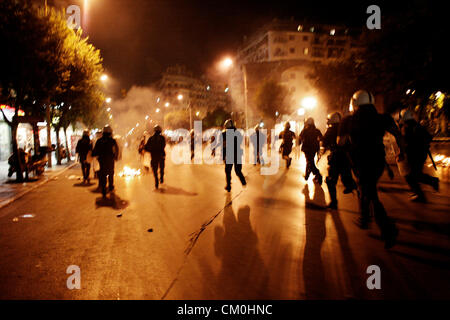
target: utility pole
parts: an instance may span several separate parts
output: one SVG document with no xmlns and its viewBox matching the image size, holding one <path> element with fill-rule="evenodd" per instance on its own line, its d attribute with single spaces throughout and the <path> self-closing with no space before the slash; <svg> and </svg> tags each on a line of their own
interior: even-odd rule
<svg viewBox="0 0 450 320">
<path fill-rule="evenodd" d="M 246 132 L 248 132 L 248 96 L 247 77 L 247 72 L 246 65 L 244 64 L 242 65 L 243 71 L 244 90 L 244 100 L 245 118 Z"/>
</svg>

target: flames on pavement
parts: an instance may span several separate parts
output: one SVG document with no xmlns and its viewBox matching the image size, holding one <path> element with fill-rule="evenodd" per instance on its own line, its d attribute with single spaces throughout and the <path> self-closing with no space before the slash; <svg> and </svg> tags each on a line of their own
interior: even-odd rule
<svg viewBox="0 0 450 320">
<path fill-rule="evenodd" d="M 141 169 L 135 169 L 131 168 L 128 166 L 124 166 L 123 170 L 117 174 L 121 177 L 130 178 L 139 176 L 143 173 L 141 173 Z"/>
</svg>

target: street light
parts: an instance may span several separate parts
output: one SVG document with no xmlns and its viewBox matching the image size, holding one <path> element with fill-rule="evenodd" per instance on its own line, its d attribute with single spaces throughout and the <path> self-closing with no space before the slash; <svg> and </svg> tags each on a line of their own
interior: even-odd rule
<svg viewBox="0 0 450 320">
<path fill-rule="evenodd" d="M 181 94 L 180 93 L 177 97 L 177 98 L 180 102 L 183 98 L 183 95 Z"/>
<path fill-rule="evenodd" d="M 226 70 L 230 69 L 230 68 L 233 64 L 233 60 L 230 58 L 228 57 L 226 58 L 220 62 L 220 66 L 222 70 L 226 71 Z"/>
<path fill-rule="evenodd" d="M 105 99 L 106 103 L 109 103 L 113 100 L 109 97 Z"/>
<path fill-rule="evenodd" d="M 166 108 L 169 107 L 170 103 L 168 102 L 166 102 L 165 105 Z"/>
<path fill-rule="evenodd" d="M 299 108 L 297 111 L 298 116 L 302 116 L 305 115 L 305 109 L 303 108 Z"/>
<path fill-rule="evenodd" d="M 104 82 L 105 81 L 109 78 L 108 77 L 106 74 L 102 74 L 100 78 L 100 80 Z"/>
<path fill-rule="evenodd" d="M 158 107 L 156 110 L 156 113 L 159 113 L 160 111 L 160 109 Z"/>
</svg>

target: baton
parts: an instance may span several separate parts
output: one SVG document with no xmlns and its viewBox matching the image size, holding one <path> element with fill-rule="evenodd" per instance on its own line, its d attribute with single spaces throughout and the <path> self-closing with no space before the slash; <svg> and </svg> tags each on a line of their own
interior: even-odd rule
<svg viewBox="0 0 450 320">
<path fill-rule="evenodd" d="M 429 156 L 433 166 L 436 171 L 437 171 L 437 168 L 431 153 L 429 149 L 428 150 L 428 156 Z"/>
</svg>

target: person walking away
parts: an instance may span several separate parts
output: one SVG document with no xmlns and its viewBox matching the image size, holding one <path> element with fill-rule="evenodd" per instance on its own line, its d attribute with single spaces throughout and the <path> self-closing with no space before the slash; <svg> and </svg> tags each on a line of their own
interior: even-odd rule
<svg viewBox="0 0 450 320">
<path fill-rule="evenodd" d="M 327 123 L 328 127 L 323 137 L 322 142 L 325 151 L 329 151 L 328 160 L 328 174 L 325 181 L 327 185 L 331 201 L 327 207 L 331 209 L 337 209 L 337 195 L 336 186 L 340 175 L 344 188 L 344 194 L 350 193 L 357 188 L 356 184 L 352 176 L 350 164 L 343 146 L 338 146 L 337 141 L 338 131 L 342 116 L 338 111 L 328 115 Z"/>
<path fill-rule="evenodd" d="M 386 132 L 391 133 L 395 138 L 400 151 L 397 157 L 399 160 L 404 158 L 404 146 L 399 129 L 392 118 L 388 115 L 378 113 L 374 105 L 375 101 L 373 95 L 369 92 L 365 90 L 358 90 L 352 97 L 350 103 L 350 110 L 353 112 L 343 120 L 339 130 L 338 145 L 344 145 L 348 142 L 349 148 L 348 150 L 351 161 L 352 168 L 356 176 L 360 194 L 360 217 L 358 221 L 359 228 L 367 229 L 370 221 L 370 208 L 372 205 L 375 220 L 381 232 L 381 236 L 385 242 L 385 248 L 388 249 L 395 245 L 398 231 L 395 225 L 388 217 L 385 209 L 378 196 L 377 185 L 379 179 L 385 169 L 385 147 L 383 143 L 383 138 Z"/>
<path fill-rule="evenodd" d="M 282 139 L 282 143 L 280 147 L 280 148 L 282 152 L 282 156 L 286 161 L 286 168 L 289 168 L 293 159 L 290 156 L 291 150 L 292 152 L 293 142 L 296 137 L 294 132 L 290 130 L 290 123 L 286 122 L 284 130 L 279 134 L 279 138 Z"/>
<path fill-rule="evenodd" d="M 92 161 L 92 166 L 94 173 L 94 178 L 98 179 L 98 185 L 96 189 L 97 192 L 101 191 L 100 178 L 99 180 L 100 165 L 98 159 L 98 157 L 94 157 L 94 155 Z M 95 133 L 95 137 L 93 141 L 92 140 L 92 144 L 94 147 L 96 143 L 102 136 L 102 131 L 100 130 Z"/>
<path fill-rule="evenodd" d="M 76 148 L 76 152 L 78 155 L 79 160 L 81 164 L 82 173 L 83 179 L 83 183 L 90 183 L 90 170 L 91 164 L 90 164 L 92 149 L 92 144 L 89 137 L 89 131 L 84 129 L 82 137 L 77 143 Z"/>
<path fill-rule="evenodd" d="M 108 190 L 113 193 L 114 189 L 114 173 L 115 161 L 117 161 L 119 152 L 118 147 L 116 140 L 112 136 L 112 130 L 110 126 L 106 125 L 103 130 L 102 136 L 96 143 L 93 152 L 92 151 L 93 156 L 97 156 L 100 165 L 99 178 L 100 185 L 103 198 L 106 198 L 107 189 L 106 186 L 108 179 Z"/>
<path fill-rule="evenodd" d="M 424 173 L 423 168 L 427 157 L 430 153 L 429 149 L 432 138 L 428 131 L 415 120 L 413 112 L 410 110 L 403 110 L 401 113 L 400 123 L 401 127 L 401 132 L 405 142 L 405 149 L 406 159 L 409 168 L 409 172 L 405 177 L 406 181 L 410 187 L 413 193 L 410 201 L 423 203 L 427 202 L 425 195 L 420 186 L 420 183 L 426 184 L 432 186 L 435 191 L 439 191 L 439 179 Z"/>
<path fill-rule="evenodd" d="M 316 154 L 320 151 L 320 142 L 322 138 L 322 133 L 315 126 L 313 118 L 309 117 L 306 121 L 304 127 L 299 136 L 299 145 L 302 144 L 302 151 L 304 152 L 306 160 L 306 165 L 305 180 L 308 180 L 310 174 L 313 173 L 315 177 L 314 179 L 320 186 L 322 183 L 322 176 L 319 170 L 315 164 L 315 158 Z"/>
<path fill-rule="evenodd" d="M 259 124 L 254 127 L 255 132 L 250 136 L 250 140 L 253 146 L 254 158 L 256 160 L 255 165 L 260 164 L 264 165 L 263 152 L 263 148 L 266 142 L 266 136 L 260 129 L 264 128 L 262 123 Z"/>
<path fill-rule="evenodd" d="M 158 189 L 160 184 L 164 183 L 165 152 L 165 148 L 166 142 L 164 136 L 160 133 L 162 133 L 162 129 L 158 124 L 154 128 L 154 133 L 148 140 L 145 146 L 145 150 L 149 152 L 151 156 L 150 166 L 151 166 L 155 180 L 155 188 Z M 158 179 L 158 167 L 160 172 L 160 176 Z"/>
<path fill-rule="evenodd" d="M 240 181 L 243 186 L 246 186 L 246 180 L 242 172 L 242 157 L 243 151 L 241 148 L 243 138 L 239 131 L 236 128 L 232 120 L 229 119 L 224 122 L 224 129 L 222 135 L 223 160 L 225 164 L 226 182 L 225 190 L 229 192 L 231 191 L 231 172 L 234 164 L 234 170 Z M 231 150 L 227 149 L 227 140 L 232 148 Z M 234 139 L 231 142 L 226 139 Z"/>
</svg>

